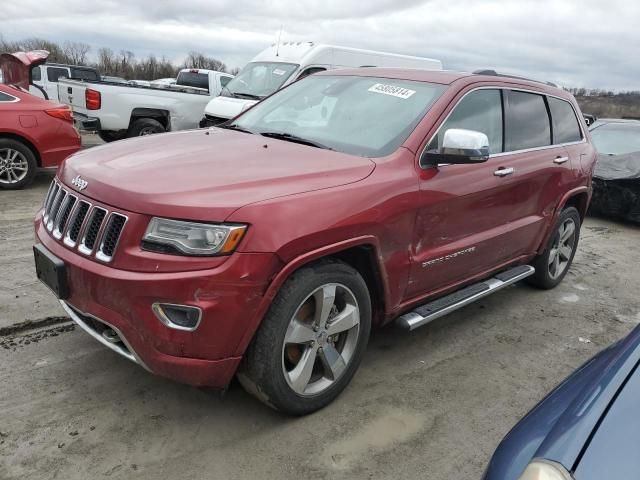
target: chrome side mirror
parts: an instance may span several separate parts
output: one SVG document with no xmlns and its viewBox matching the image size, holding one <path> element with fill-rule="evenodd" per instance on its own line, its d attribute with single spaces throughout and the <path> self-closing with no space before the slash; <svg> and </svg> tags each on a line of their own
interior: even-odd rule
<svg viewBox="0 0 640 480">
<path fill-rule="evenodd" d="M 489 158 L 490 153 L 489 146 L 489 141 L 487 135 L 478 131 L 462 129 L 449 129 L 445 131 L 442 145 L 438 151 L 430 150 L 426 150 L 421 159 L 421 166 L 432 166 L 440 164 L 469 164 L 486 162 Z"/>
</svg>

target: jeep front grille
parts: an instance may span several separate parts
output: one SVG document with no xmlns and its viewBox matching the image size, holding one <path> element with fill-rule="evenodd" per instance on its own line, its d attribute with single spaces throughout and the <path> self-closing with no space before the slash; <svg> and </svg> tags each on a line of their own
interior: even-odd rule
<svg viewBox="0 0 640 480">
<path fill-rule="evenodd" d="M 110 262 L 115 254 L 118 243 L 128 218 L 123 214 L 109 211 L 105 208 L 94 205 L 87 201 L 80 198 L 54 180 L 45 198 L 44 205 L 43 223 L 51 234 L 56 240 L 62 240 L 66 246 L 77 250 L 84 255 L 93 256 L 103 262 Z"/>
</svg>

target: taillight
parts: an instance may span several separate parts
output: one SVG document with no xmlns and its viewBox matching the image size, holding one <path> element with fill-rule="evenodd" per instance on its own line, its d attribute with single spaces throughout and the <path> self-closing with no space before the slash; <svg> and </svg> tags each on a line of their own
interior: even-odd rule
<svg viewBox="0 0 640 480">
<path fill-rule="evenodd" d="M 99 110 L 101 107 L 101 92 L 87 88 L 85 91 L 85 105 L 88 110 Z"/>
<path fill-rule="evenodd" d="M 73 115 L 71 109 L 67 107 L 60 107 L 58 108 L 45 110 L 45 113 L 50 116 L 70 122 L 73 122 Z"/>
</svg>

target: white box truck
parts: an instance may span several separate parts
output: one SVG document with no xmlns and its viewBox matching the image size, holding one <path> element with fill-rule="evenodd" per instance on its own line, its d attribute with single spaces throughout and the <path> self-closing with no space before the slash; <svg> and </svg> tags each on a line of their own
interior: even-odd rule
<svg viewBox="0 0 640 480">
<path fill-rule="evenodd" d="M 267 96 L 295 81 L 320 71 L 342 68 L 377 67 L 392 67 L 437 70 L 442 70 L 442 63 L 438 60 L 419 57 L 307 42 L 285 42 L 272 45 L 260 53 L 247 64 L 236 77 L 223 88 L 220 96 L 212 99 L 206 106 L 203 119 L 200 123 L 201 127 L 213 126 L 229 120 Z"/>
</svg>

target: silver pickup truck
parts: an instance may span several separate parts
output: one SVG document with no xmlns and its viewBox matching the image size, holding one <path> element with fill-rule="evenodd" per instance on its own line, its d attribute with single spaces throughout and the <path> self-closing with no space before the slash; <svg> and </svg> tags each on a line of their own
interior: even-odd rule
<svg viewBox="0 0 640 480">
<path fill-rule="evenodd" d="M 80 129 L 96 131 L 104 141 L 108 142 L 125 138 L 186 129 L 197 128 L 205 107 L 212 98 L 220 94 L 221 89 L 234 77 L 228 73 L 201 69 L 184 69 L 179 72 L 175 85 L 165 86 L 137 86 L 105 81 L 84 81 L 64 79 L 59 79 L 58 90 L 60 102 L 69 105 L 73 110 L 76 123 Z"/>
</svg>

